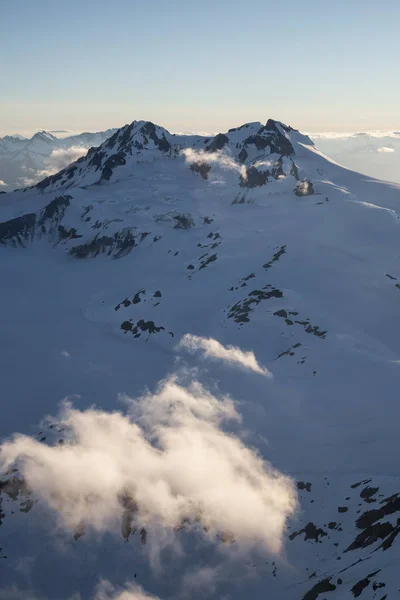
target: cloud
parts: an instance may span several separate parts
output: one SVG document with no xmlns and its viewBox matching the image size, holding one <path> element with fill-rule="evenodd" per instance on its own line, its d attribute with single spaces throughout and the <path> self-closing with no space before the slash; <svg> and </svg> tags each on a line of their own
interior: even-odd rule
<svg viewBox="0 0 400 600">
<path fill-rule="evenodd" d="M 44 168 L 36 171 L 33 169 L 24 169 L 28 174 L 28 176 L 21 178 L 18 182 L 19 185 L 26 186 L 31 186 L 65 168 L 70 164 L 82 156 L 87 154 L 88 147 L 78 146 L 72 146 L 68 148 L 60 148 L 54 149 L 50 155 L 44 160 Z"/>
<path fill-rule="evenodd" d="M 308 132 L 307 135 L 312 139 L 340 139 L 355 138 L 364 137 L 381 138 L 386 137 L 399 138 L 400 132 L 398 131 L 392 131 L 370 130 L 372 131 L 360 132 Z"/>
<path fill-rule="evenodd" d="M 4 181 L 0 179 L 0 187 L 7 187 L 7 185 Z"/>
<path fill-rule="evenodd" d="M 218 134 L 217 133 L 213 133 L 201 131 L 183 131 L 179 132 L 174 132 L 174 135 L 185 136 L 190 136 L 209 137 L 213 137 Z"/>
<path fill-rule="evenodd" d="M 223 567 L 221 565 L 214 567 L 210 567 L 196 566 L 187 572 L 183 574 L 181 587 L 184 597 L 191 598 L 198 594 L 202 597 L 212 597 L 216 591 L 219 583 L 224 580 L 228 580 L 227 573 L 223 572 Z M 230 578 L 232 582 L 232 574 Z"/>
<path fill-rule="evenodd" d="M 240 348 L 232 346 L 224 346 L 216 340 L 212 338 L 205 338 L 189 334 L 185 334 L 180 342 L 178 347 L 186 348 L 189 352 L 193 353 L 197 351 L 203 351 L 205 357 L 224 361 L 231 365 L 237 365 L 241 367 L 263 375 L 269 377 L 273 376 L 266 368 L 259 365 L 253 351 L 242 351 Z"/>
<path fill-rule="evenodd" d="M 73 146 L 64 149 L 60 148 L 54 149 L 51 154 L 46 160 L 44 169 L 38 172 L 37 176 L 44 177 L 54 174 L 63 169 L 82 156 L 87 154 L 88 148 L 80 146 Z"/>
<path fill-rule="evenodd" d="M 105 580 L 102 580 L 97 587 L 93 600 L 160 600 L 156 597 L 148 594 L 138 585 L 131 583 L 127 583 L 124 589 L 114 587 L 111 583 Z"/>
<path fill-rule="evenodd" d="M 378 154 L 379 153 L 391 153 L 395 151 L 393 148 L 387 147 L 381 147 L 377 149 Z"/>
<path fill-rule="evenodd" d="M 247 177 L 246 167 L 235 161 L 234 158 L 221 151 L 210 153 L 203 151 L 196 151 L 191 148 L 182 149 L 182 153 L 185 157 L 187 162 L 191 164 L 198 162 L 202 163 L 203 162 L 216 165 L 225 170 L 237 171 L 245 180 Z"/>
<path fill-rule="evenodd" d="M 233 402 L 229 397 L 217 398 L 195 380 L 187 386 L 180 385 L 175 376 L 161 383 L 155 394 L 149 393 L 136 400 L 125 398 L 129 413 L 103 411 L 93 408 L 81 412 L 65 402 L 56 421 L 64 430 L 64 445 L 48 446 L 27 435 L 16 435 L 0 447 L 0 468 L 7 469 L 13 464 L 19 468 L 29 487 L 58 517 L 60 526 L 79 533 L 89 531 L 122 533 L 126 539 L 138 528 L 144 528 L 142 534 L 151 544 L 161 545 L 176 539 L 176 528 L 190 528 L 211 542 L 219 538 L 236 541 L 235 546 L 244 551 L 256 548 L 274 553 L 281 551 L 286 522 L 297 507 L 297 494 L 292 480 L 276 470 L 238 437 L 223 430 L 223 424 L 230 420 L 241 421 Z"/>
</svg>

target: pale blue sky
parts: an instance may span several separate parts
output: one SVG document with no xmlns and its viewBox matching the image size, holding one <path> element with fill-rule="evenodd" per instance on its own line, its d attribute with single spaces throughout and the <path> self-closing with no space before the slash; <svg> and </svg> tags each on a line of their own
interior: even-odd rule
<svg viewBox="0 0 400 600">
<path fill-rule="evenodd" d="M 251 1 L 237 0 L 0 0 L 0 134 L 46 129 L 92 130 L 118 126 L 136 119 L 150 119 L 175 131 L 217 131 L 248 121 L 277 118 L 305 131 L 387 129 L 400 129 L 400 81 L 398 75 L 400 60 L 400 0 L 255 0 Z"/>
</svg>

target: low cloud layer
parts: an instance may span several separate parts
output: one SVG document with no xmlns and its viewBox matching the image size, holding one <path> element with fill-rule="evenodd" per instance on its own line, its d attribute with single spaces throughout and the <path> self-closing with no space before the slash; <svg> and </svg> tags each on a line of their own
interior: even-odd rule
<svg viewBox="0 0 400 600">
<path fill-rule="evenodd" d="M 180 348 L 184 348 L 193 353 L 199 351 L 207 358 L 223 361 L 233 366 L 238 366 L 243 369 L 252 371 L 271 378 L 272 374 L 264 367 L 260 366 L 253 351 L 242 351 L 239 347 L 229 346 L 224 346 L 219 342 L 212 338 L 206 338 L 189 334 L 183 336 L 179 346 Z"/>
<path fill-rule="evenodd" d="M 207 163 L 211 165 L 215 165 L 225 170 L 235 171 L 245 179 L 247 178 L 246 166 L 240 164 L 227 154 L 223 152 L 218 152 L 210 153 L 202 151 L 196 151 L 190 148 L 188 148 L 181 151 L 189 164 L 200 163 Z"/>
<path fill-rule="evenodd" d="M 31 169 L 25 169 L 27 175 L 19 180 L 19 185 L 27 186 L 31 186 L 65 168 L 70 164 L 82 156 L 87 155 L 88 148 L 81 146 L 72 146 L 68 148 L 60 148 L 54 149 L 50 155 L 44 161 L 44 168 L 37 170 Z"/>
<path fill-rule="evenodd" d="M 273 553 L 280 552 L 287 519 L 296 509 L 297 497 L 293 481 L 277 471 L 237 437 L 224 431 L 223 424 L 230 420 L 241 421 L 231 398 L 216 398 L 196 381 L 185 387 L 173 377 L 162 383 L 156 393 L 134 400 L 126 398 L 128 414 L 91 409 L 79 411 L 66 402 L 56 422 L 65 429 L 63 445 L 48 446 L 26 435 L 16 435 L 0 447 L 0 467 L 5 470 L 15 464 L 36 496 L 57 514 L 61 526 L 81 534 L 89 531 L 122 533 L 126 539 L 138 528 L 145 528 L 148 541 L 164 539 L 173 535 L 176 528 L 191 528 L 209 540 L 222 539 L 236 541 L 236 547 L 246 550 L 257 547 Z"/>
<path fill-rule="evenodd" d="M 358 138 L 369 137 L 373 138 L 377 138 L 390 137 L 400 139 L 400 131 L 393 131 L 371 130 L 372 131 L 360 132 L 318 132 L 306 133 L 312 139 L 335 139 Z"/>
<path fill-rule="evenodd" d="M 58 148 L 52 151 L 51 155 L 46 160 L 46 168 L 40 171 L 37 176 L 42 178 L 54 174 L 63 169 L 82 156 L 87 155 L 88 148 L 80 146 L 72 146 L 66 149 Z"/>
</svg>

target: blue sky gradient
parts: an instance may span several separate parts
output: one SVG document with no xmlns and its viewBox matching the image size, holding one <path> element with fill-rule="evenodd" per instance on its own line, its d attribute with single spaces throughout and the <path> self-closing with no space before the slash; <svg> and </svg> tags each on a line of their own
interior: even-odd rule
<svg viewBox="0 0 400 600">
<path fill-rule="evenodd" d="M 400 4 L 397 0 L 335 0 L 271 1 L 183 0 L 68 0 L 0 0 L 0 135 L 31 130 L 65 128 L 77 131 L 109 128 L 142 118 L 152 120 L 173 130 L 217 131 L 247 121 L 277 118 L 305 131 L 385 129 L 400 129 L 400 81 L 398 77 Z"/>
</svg>

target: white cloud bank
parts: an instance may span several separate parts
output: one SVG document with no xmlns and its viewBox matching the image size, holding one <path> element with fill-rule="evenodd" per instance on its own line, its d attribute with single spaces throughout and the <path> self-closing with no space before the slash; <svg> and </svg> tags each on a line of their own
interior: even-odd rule
<svg viewBox="0 0 400 600">
<path fill-rule="evenodd" d="M 193 353 L 197 351 L 202 351 L 205 357 L 224 361 L 231 365 L 238 366 L 243 369 L 252 371 L 271 378 L 272 374 L 264 367 L 260 366 L 253 351 L 242 351 L 239 347 L 231 346 L 224 346 L 219 342 L 212 338 L 205 338 L 189 334 L 185 334 L 181 340 L 178 347 L 184 348 Z"/>
<path fill-rule="evenodd" d="M 7 185 L 4 181 L 0 179 L 0 187 L 6 187 Z"/>
<path fill-rule="evenodd" d="M 129 414 L 91 409 L 80 411 L 65 403 L 56 422 L 65 429 L 63 445 L 49 446 L 25 435 L 16 435 L 0 447 L 0 468 L 6 469 L 15 464 L 36 496 L 57 514 L 61 526 L 82 533 L 89 530 L 122 532 L 126 539 L 137 528 L 146 528 L 149 541 L 159 545 L 179 526 L 191 527 L 211 541 L 222 535 L 227 539 L 235 539 L 237 547 L 246 550 L 257 547 L 277 554 L 281 549 L 286 522 L 296 509 L 297 494 L 292 480 L 276 470 L 236 436 L 223 431 L 222 425 L 226 420 L 241 420 L 230 397 L 216 398 L 196 381 L 185 388 L 173 377 L 162 383 L 155 394 L 148 394 L 137 400 L 128 399 Z"/>
<path fill-rule="evenodd" d="M 82 156 L 87 155 L 88 148 L 80 146 L 72 146 L 66 149 L 60 148 L 54 149 L 51 154 L 46 160 L 46 167 L 37 174 L 42 178 L 54 174 L 63 169 Z"/>
<path fill-rule="evenodd" d="M 72 146 L 68 148 L 55 148 L 52 152 L 44 161 L 44 167 L 38 170 L 30 169 L 24 170 L 29 174 L 25 177 L 21 178 L 18 182 L 20 185 L 27 186 L 34 185 L 45 178 L 55 174 L 68 166 L 82 156 L 86 155 L 89 148 L 82 146 Z"/>
<path fill-rule="evenodd" d="M 370 130 L 372 131 L 360 132 L 308 132 L 307 135 L 312 139 L 335 139 L 358 138 L 366 137 L 377 138 L 389 137 L 396 138 L 400 138 L 400 131 L 392 131 Z"/>
</svg>

